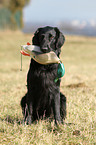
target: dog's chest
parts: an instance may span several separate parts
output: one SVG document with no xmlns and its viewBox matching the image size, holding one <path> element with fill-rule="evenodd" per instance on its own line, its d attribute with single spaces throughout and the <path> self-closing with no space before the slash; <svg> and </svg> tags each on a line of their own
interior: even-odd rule
<svg viewBox="0 0 96 145">
<path fill-rule="evenodd" d="M 44 88 L 49 87 L 54 83 L 54 74 L 55 76 L 54 72 L 51 72 L 43 71 L 41 72 L 36 74 L 35 72 L 35 74 L 32 78 L 32 82 L 36 82 L 34 83 L 38 86 L 39 85 L 41 87 L 46 87 Z"/>
<path fill-rule="evenodd" d="M 55 84 L 54 79 L 55 81 L 56 73 L 56 69 L 50 71 L 48 70 L 37 70 L 39 71 L 35 70 L 31 71 L 33 70 L 29 70 L 28 75 L 27 81 L 27 85 L 30 89 L 34 91 L 34 93 L 40 93 L 42 90 L 42 93 L 50 91 L 54 88 Z"/>
<path fill-rule="evenodd" d="M 33 103 L 34 101 L 37 107 L 38 105 L 38 103 L 42 105 L 39 106 L 45 106 L 51 103 L 51 101 L 55 93 L 55 91 L 56 93 L 60 84 L 55 83 L 55 81 L 54 81 L 56 77 L 57 73 L 57 70 L 55 66 L 53 70 L 53 68 L 51 69 L 43 69 L 39 67 L 35 69 L 33 66 L 31 69 L 30 68 L 27 76 L 27 84 L 28 92 L 30 92 L 30 96 L 33 101 Z"/>
</svg>

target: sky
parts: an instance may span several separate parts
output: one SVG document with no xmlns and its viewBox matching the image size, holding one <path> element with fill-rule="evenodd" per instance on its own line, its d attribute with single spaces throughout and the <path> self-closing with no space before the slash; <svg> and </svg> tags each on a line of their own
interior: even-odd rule
<svg viewBox="0 0 96 145">
<path fill-rule="evenodd" d="M 24 22 L 31 22 L 35 23 L 50 22 L 55 23 L 59 22 L 63 22 L 65 20 L 85 20 L 87 21 L 92 20 L 96 20 L 96 0 L 31 0 L 29 4 L 24 8 L 23 12 L 23 16 Z"/>
</svg>

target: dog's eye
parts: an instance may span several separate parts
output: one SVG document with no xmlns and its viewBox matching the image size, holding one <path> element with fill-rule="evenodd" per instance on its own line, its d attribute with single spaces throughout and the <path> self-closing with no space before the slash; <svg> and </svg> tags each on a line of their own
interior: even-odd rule
<svg viewBox="0 0 96 145">
<path fill-rule="evenodd" d="M 53 36 L 50 38 L 53 39 L 55 37 Z"/>
<path fill-rule="evenodd" d="M 50 34 L 49 37 L 50 40 L 54 38 L 55 37 Z"/>
</svg>

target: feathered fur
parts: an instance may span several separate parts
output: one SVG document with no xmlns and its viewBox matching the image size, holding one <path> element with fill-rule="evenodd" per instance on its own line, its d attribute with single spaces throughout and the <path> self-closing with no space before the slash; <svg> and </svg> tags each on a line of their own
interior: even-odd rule
<svg viewBox="0 0 96 145">
<path fill-rule="evenodd" d="M 40 119 L 40 118 L 49 117 L 53 114 L 54 115 L 55 123 L 61 123 L 66 116 L 66 97 L 61 93 L 60 92 L 60 83 L 61 79 L 59 79 L 55 84 L 55 81 L 54 81 L 57 76 L 57 74 L 58 64 L 56 64 L 42 65 L 36 62 L 32 59 L 31 60 L 31 61 L 29 69 L 27 76 L 27 90 L 28 90 L 25 96 L 22 98 L 21 103 L 22 108 L 24 116 L 24 121 L 25 121 L 29 124 L 30 124 L 34 121 Z M 51 27 L 47 26 L 47 27 L 40 28 L 36 31 L 32 40 L 34 46 L 35 45 L 40 46 L 40 48 L 44 53 L 52 51 L 54 51 L 57 55 L 59 57 L 61 50 L 61 48 L 64 43 L 65 39 L 63 35 L 59 30 L 59 29 L 55 27 Z"/>
</svg>

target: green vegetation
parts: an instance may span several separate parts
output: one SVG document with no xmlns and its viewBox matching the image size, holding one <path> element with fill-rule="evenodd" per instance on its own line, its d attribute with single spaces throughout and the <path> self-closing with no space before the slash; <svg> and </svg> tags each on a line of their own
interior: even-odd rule
<svg viewBox="0 0 96 145">
<path fill-rule="evenodd" d="M 77 144 L 78 145 L 86 145 L 90 144 L 95 145 L 96 143 L 96 38 L 85 37 L 73 36 L 66 36 L 66 41 L 64 47 L 62 47 L 62 51 L 61 58 L 64 64 L 65 68 L 65 75 L 62 79 L 61 86 L 61 91 L 66 95 L 67 99 L 67 117 L 65 121 L 66 123 L 57 127 L 54 125 L 54 121 L 50 122 L 49 120 L 40 120 L 38 123 L 30 125 L 23 125 L 23 119 L 22 112 L 20 106 L 20 101 L 22 97 L 26 91 L 26 77 L 30 62 L 30 58 L 23 56 L 23 72 L 20 71 L 20 45 L 25 44 L 29 41 L 31 44 L 32 35 L 23 34 L 19 32 L 2 32 L 0 35 L 0 144 L 11 145 L 15 144 L 18 145 L 28 145 L 32 144 L 41 145 L 56 145 L 54 144 L 63 145 L 68 144 L 73 145 Z"/>
<path fill-rule="evenodd" d="M 19 29 L 23 27 L 23 12 L 22 12 L 24 7 L 31 1 L 29 0 L 0 0 L 0 29 L 12 29 L 14 30 Z"/>
</svg>

